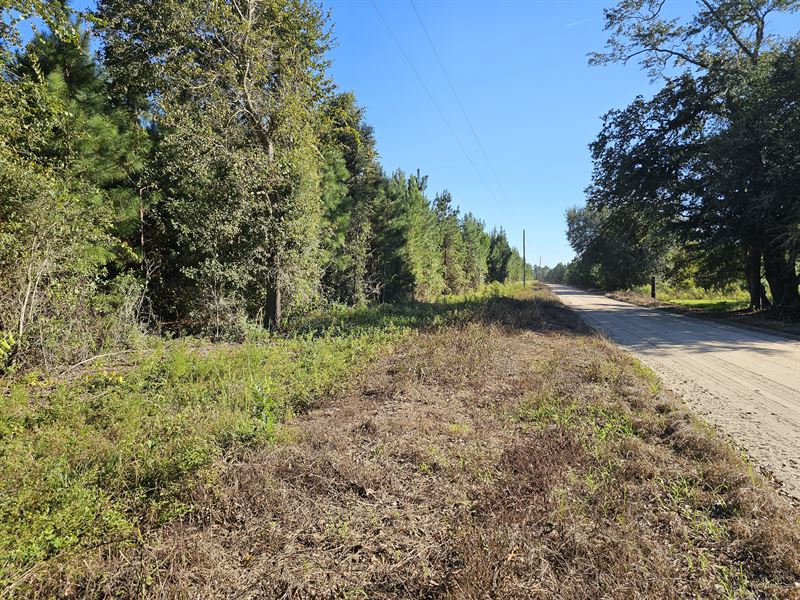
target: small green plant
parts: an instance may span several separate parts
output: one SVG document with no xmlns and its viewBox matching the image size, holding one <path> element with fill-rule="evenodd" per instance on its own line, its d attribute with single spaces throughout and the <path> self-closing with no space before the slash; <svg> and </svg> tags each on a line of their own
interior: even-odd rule
<svg viewBox="0 0 800 600">
<path fill-rule="evenodd" d="M 692 503 L 697 493 L 697 489 L 691 480 L 682 476 L 680 476 L 668 481 L 662 481 L 662 486 L 666 493 L 668 499 L 671 505 L 678 508 L 684 505 Z"/>
<path fill-rule="evenodd" d="M 18 344 L 14 337 L 12 332 L 4 332 L 0 331 L 0 374 L 10 371 L 13 366 L 15 356 L 18 348 Z"/>
<path fill-rule="evenodd" d="M 633 373 L 645 380 L 648 384 L 649 390 L 652 394 L 658 394 L 661 390 L 661 382 L 657 374 L 650 368 L 644 365 L 642 362 L 635 358 L 631 357 L 630 361 Z"/>
<path fill-rule="evenodd" d="M 517 410 L 516 418 L 523 422 L 543 426 L 550 424 L 558 424 L 566 427 L 572 424 L 577 407 L 572 403 L 565 403 L 557 393 L 547 391 L 523 402 Z"/>
<path fill-rule="evenodd" d="M 728 532 L 727 528 L 721 523 L 702 511 L 697 510 L 693 512 L 692 520 L 696 529 L 702 536 L 706 536 L 716 541 L 722 540 L 727 536 Z"/>
<path fill-rule="evenodd" d="M 452 434 L 459 436 L 465 436 L 469 434 L 471 430 L 470 425 L 463 423 L 450 423 L 447 427 L 448 431 Z"/>
<path fill-rule="evenodd" d="M 722 589 L 722 597 L 728 600 L 738 600 L 752 597 L 748 584 L 748 579 L 744 571 L 743 565 L 739 564 L 737 568 L 726 566 L 720 567 L 719 580 L 719 584 Z"/>
</svg>

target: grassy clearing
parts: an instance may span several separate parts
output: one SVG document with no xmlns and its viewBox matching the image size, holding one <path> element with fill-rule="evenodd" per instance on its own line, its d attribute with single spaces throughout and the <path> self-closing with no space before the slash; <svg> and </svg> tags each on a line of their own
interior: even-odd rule
<svg viewBox="0 0 800 600">
<path fill-rule="evenodd" d="M 716 293 L 706 292 L 700 289 L 676 290 L 669 288 L 659 289 L 657 301 L 649 297 L 649 286 L 641 286 L 632 290 L 607 293 L 610 298 L 641 306 L 662 308 L 725 321 L 741 326 L 796 337 L 800 336 L 800 313 L 790 307 L 780 307 L 756 311 L 749 311 L 749 298 L 744 290 L 735 290 L 724 293 Z"/>
<path fill-rule="evenodd" d="M 696 309 L 714 312 L 728 312 L 736 310 L 746 309 L 749 305 L 749 296 L 746 290 L 734 288 L 722 291 L 711 291 L 700 288 L 673 288 L 661 283 L 657 289 L 657 299 L 660 301 Z M 631 288 L 630 292 L 649 298 L 650 294 L 649 284 Z"/>
<path fill-rule="evenodd" d="M 187 493 L 199 483 L 214 486 L 220 462 L 246 448 L 272 444 L 284 434 L 279 424 L 341 390 L 356 371 L 416 329 L 435 327 L 465 319 L 488 298 L 499 295 L 503 288 L 494 286 L 467 297 L 446 298 L 439 303 L 332 310 L 294 324 L 289 335 L 272 336 L 257 332 L 247 344 L 215 345 L 196 339 L 171 340 L 146 339 L 142 351 L 114 355 L 53 378 L 36 372 L 0 382 L 0 557 L 0 588 L 17 584 L 23 573 L 47 561 L 84 548 L 133 539 L 162 524 L 191 512 L 194 506 Z"/>
<path fill-rule="evenodd" d="M 16 595 L 32 597 L 212 597 L 467 598 L 704 597 L 715 598 L 793 597 L 800 574 L 800 514 L 766 485 L 741 456 L 664 392 L 653 372 L 590 331 L 543 288 L 502 297 L 490 294 L 466 303 L 419 307 L 426 315 L 419 323 L 439 322 L 393 339 L 380 356 L 302 417 L 272 429 L 268 444 L 246 443 L 203 468 L 214 477 L 198 477 L 180 498 L 192 510 L 121 542 L 60 555 L 17 580 Z M 331 327 L 327 324 L 305 330 L 317 333 Z"/>
<path fill-rule="evenodd" d="M 692 308 L 714 312 L 727 312 L 745 309 L 749 306 L 748 300 L 705 300 L 676 298 L 667 301 L 671 303 Z"/>
</svg>

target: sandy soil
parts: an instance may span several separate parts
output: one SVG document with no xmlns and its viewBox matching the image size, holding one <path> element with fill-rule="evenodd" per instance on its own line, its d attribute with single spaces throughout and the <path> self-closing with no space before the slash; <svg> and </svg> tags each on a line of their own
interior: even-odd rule
<svg viewBox="0 0 800 600">
<path fill-rule="evenodd" d="M 683 397 L 693 410 L 730 437 L 764 468 L 771 472 L 784 491 L 796 499 L 800 499 L 800 342 L 777 336 L 633 305 L 565 286 L 550 285 L 563 302 L 577 310 L 593 326 L 636 355 L 659 374 L 666 386 Z"/>
</svg>

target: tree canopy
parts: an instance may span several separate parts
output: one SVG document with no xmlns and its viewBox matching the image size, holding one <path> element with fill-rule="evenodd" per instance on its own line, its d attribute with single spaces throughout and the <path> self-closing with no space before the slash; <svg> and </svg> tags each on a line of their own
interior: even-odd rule
<svg viewBox="0 0 800 600">
<path fill-rule="evenodd" d="M 772 13 L 797 10 L 797 1 L 699 1 L 697 12 L 689 18 L 670 19 L 662 15 L 669 3 L 655 0 L 627 0 L 606 11 L 606 28 L 612 33 L 606 52 L 593 55 L 595 65 L 637 59 L 653 78 L 663 80 L 663 87 L 650 100 L 639 96 L 628 107 L 607 112 L 601 132 L 591 147 L 594 164 L 593 182 L 587 191 L 587 207 L 570 216 L 570 240 L 580 260 L 596 264 L 601 285 L 619 287 L 639 284 L 651 275 L 675 273 L 687 258 L 697 265 L 693 279 L 705 288 L 742 283 L 749 289 L 753 308 L 767 305 L 766 286 L 775 305 L 800 304 L 797 279 L 799 207 L 797 180 L 800 156 L 797 151 L 800 72 L 798 60 L 798 38 L 780 38 L 768 30 Z M 588 244 L 585 225 L 588 215 L 604 224 L 591 230 Z M 606 278 L 613 269 L 621 276 Z"/>
<path fill-rule="evenodd" d="M 0 291 L 0 340 L 14 350 L 0 353 L 0 369 L 16 363 L 51 364 L 77 361 L 110 346 L 119 346 L 129 326 L 236 339 L 250 326 L 280 327 L 282 322 L 326 304 L 432 300 L 445 293 L 459 294 L 489 281 L 521 278 L 521 260 L 505 239 L 502 251 L 476 216 L 461 213 L 447 190 L 428 197 L 426 176 L 397 171 L 387 176 L 379 163 L 375 134 L 354 94 L 338 91 L 328 72 L 330 25 L 320 5 L 310 0 L 164 0 L 100 0 L 86 20 L 60 1 L 3 1 L 0 124 L 0 275 L 7 284 Z M 18 25 L 33 18 L 41 25 L 25 43 Z"/>
</svg>

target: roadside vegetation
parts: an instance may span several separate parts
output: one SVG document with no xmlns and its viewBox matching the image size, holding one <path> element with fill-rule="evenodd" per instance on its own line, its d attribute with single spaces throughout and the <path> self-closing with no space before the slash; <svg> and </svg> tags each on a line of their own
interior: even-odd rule
<svg viewBox="0 0 800 600">
<path fill-rule="evenodd" d="M 800 574 L 800 513 L 774 491 L 745 458 L 666 393 L 652 372 L 592 331 L 542 287 L 526 290 L 516 287 L 436 304 L 413 304 L 378 313 L 355 313 L 325 325 L 343 332 L 332 338 L 314 325 L 315 341 L 267 341 L 235 347 L 170 349 L 171 361 L 155 360 L 100 389 L 147 384 L 165 423 L 177 414 L 193 415 L 157 442 L 177 449 L 195 439 L 217 440 L 200 444 L 202 460 L 182 452 L 159 453 L 142 442 L 125 451 L 127 472 L 160 473 L 146 482 L 117 470 L 106 475 L 106 517 L 107 531 L 85 531 L 83 540 L 52 547 L 48 558 L 18 552 L 5 572 L 7 594 L 28 597 L 70 596 L 212 597 L 222 595 L 400 598 L 449 597 L 706 597 L 716 598 L 793 597 Z M 62 471 L 49 479 L 31 477 L 29 485 L 54 489 L 70 482 L 68 462 L 88 474 L 91 456 L 118 455 L 95 437 L 82 456 L 53 447 L 52 424 L 30 422 L 19 439 L 49 441 L 38 450 Z M 274 421 L 256 414 L 265 358 L 299 349 L 317 347 L 308 365 L 332 365 L 321 380 L 308 381 L 310 371 L 295 366 L 293 378 L 273 380 Z M 88 375 L 39 396 L 41 406 L 71 396 L 87 415 L 97 391 L 87 389 Z M 374 361 L 341 359 L 354 350 L 367 321 L 371 339 L 389 323 Z M 88 507 L 104 506 L 74 502 L 70 512 L 45 511 L 29 524 L 81 522 Z M 227 426 L 208 429 L 207 411 L 228 413 Z M 32 536 L 20 527 L 11 548 L 30 547 Z M 81 428 L 97 432 L 113 429 L 96 421 Z M 307 411 L 286 421 L 287 408 Z M 176 476 L 194 464 L 194 477 Z M 229 398 L 249 399 L 237 407 Z M 158 498 L 172 497 L 157 509 Z"/>
<path fill-rule="evenodd" d="M 626 108 L 610 110 L 604 117 L 602 129 L 590 147 L 594 163 L 592 182 L 587 189 L 586 204 L 567 211 L 568 238 L 577 258 L 539 274 L 545 280 L 613 291 L 645 285 L 653 275 L 677 290 L 701 288 L 711 295 L 724 295 L 728 289 L 745 289 L 750 309 L 770 309 L 773 317 L 783 319 L 799 317 L 800 205 L 796 191 L 800 185 L 800 109 L 795 101 L 800 93 L 800 40 L 796 33 L 782 36 L 773 30 L 780 18 L 796 11 L 799 3 L 770 0 L 721 2 L 700 0 L 692 13 L 676 3 L 660 0 L 623 1 L 605 11 L 606 30 L 611 34 L 605 50 L 592 55 L 591 63 L 599 65 L 637 61 L 660 88 L 651 98 L 637 97 Z M 711 309 L 724 309 L 727 298 L 702 298 Z M 701 300 L 688 295 L 670 300 Z"/>
<path fill-rule="evenodd" d="M 0 1 L 0 468 L 0 585 L 5 593 L 26 596 L 31 577 L 91 548 L 123 548 L 194 510 L 190 491 L 217 478 L 222 465 L 247 448 L 268 447 L 280 440 L 282 423 L 342 389 L 361 368 L 415 330 L 463 318 L 488 295 L 531 272 L 501 229 L 488 230 L 479 217 L 460 213 L 449 191 L 428 194 L 425 175 L 387 174 L 379 164 L 374 133 L 354 95 L 338 90 L 327 72 L 331 25 L 319 3 L 303 0 L 237 3 L 202 0 L 151 2 L 100 0 L 81 14 L 62 1 Z"/>
<path fill-rule="evenodd" d="M 278 331 L 291 321 L 330 306 L 427 300 L 477 289 L 486 282 L 522 279 L 524 262 L 501 228 L 489 231 L 477 216 L 461 213 L 449 191 L 429 194 L 424 174 L 385 173 L 378 160 L 375 135 L 354 95 L 337 90 L 327 71 L 331 26 L 318 3 L 302 0 L 251 3 L 244 13 L 237 2 L 164 0 L 154 12 L 150 1 L 99 0 L 90 12 L 78 14 L 62 1 L 0 1 L 0 348 L 0 373 L 32 369 L 57 370 L 99 354 L 125 348 L 138 329 L 240 342 L 254 326 Z"/>
<path fill-rule="evenodd" d="M 373 131 L 354 95 L 338 91 L 328 72 L 330 25 L 321 5 L 313 1 L 103 0 L 81 15 L 59 0 L 0 0 L 0 571 L 0 598 L 164 597 L 510 598 L 612 596 L 791 597 L 800 578 L 798 513 L 733 449 L 664 392 L 654 374 L 591 331 L 541 286 L 524 290 L 514 283 L 533 274 L 500 228 L 489 230 L 477 216 L 460 213 L 450 192 L 428 193 L 425 175 L 382 171 Z M 793 303 L 791 287 L 776 288 L 794 272 L 795 217 L 773 214 L 771 170 L 762 194 L 771 220 L 746 247 L 765 272 L 776 305 Z M 571 241 L 605 239 L 594 207 L 571 218 Z M 763 75 L 781 81 L 796 53 L 769 40 Z M 560 268 L 563 274 L 588 273 L 609 285 L 628 241 L 607 261 Z M 628 31 L 631 9 L 651 2 L 623 2 L 607 16 L 616 32 Z M 769 103 L 739 107 L 766 116 L 794 88 L 770 87 Z M 737 263 L 738 242 L 727 234 L 718 240 L 726 268 Z M 634 184 L 599 163 L 595 191 L 612 180 Z M 608 116 L 606 142 L 628 112 Z M 793 147 L 789 134 L 777 140 L 787 154 Z M 721 28 L 700 19 L 718 40 Z M 710 153 L 717 169 L 728 155 Z M 602 210 L 615 213 L 611 191 Z M 790 132 L 796 114 L 780 119 Z"/>
<path fill-rule="evenodd" d="M 0 587 L 15 586 L 28 569 L 97 545 L 131 542 L 148 531 L 194 510 L 188 492 L 201 481 L 213 486 L 222 459 L 232 460 L 245 448 L 272 445 L 285 434 L 280 424 L 341 391 L 361 368 L 415 331 L 473 319 L 489 299 L 500 296 L 503 286 L 487 286 L 478 294 L 444 298 L 435 304 L 413 303 L 333 310 L 296 322 L 291 331 L 278 335 L 255 330 L 252 338 L 237 344 L 215 344 L 196 338 L 169 340 L 142 337 L 139 349 L 115 353 L 50 376 L 32 370 L 23 377 L 0 379 L 3 402 L 0 421 Z"/>
<path fill-rule="evenodd" d="M 656 301 L 704 311 L 719 312 L 727 312 L 747 309 L 749 305 L 749 296 L 746 290 L 731 287 L 723 290 L 706 290 L 698 287 L 678 288 L 659 283 L 657 283 Z M 639 285 L 625 291 L 622 295 L 632 294 L 644 298 L 650 298 L 650 285 Z"/>
</svg>

